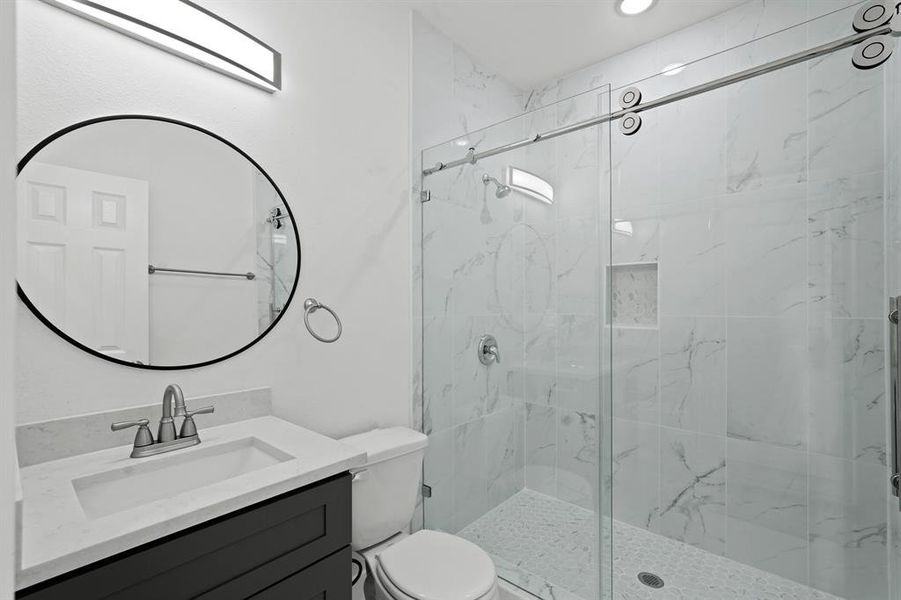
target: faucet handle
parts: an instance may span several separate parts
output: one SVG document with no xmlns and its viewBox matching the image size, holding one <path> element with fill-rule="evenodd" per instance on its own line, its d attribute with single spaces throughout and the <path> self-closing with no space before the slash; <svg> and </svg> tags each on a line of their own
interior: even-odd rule
<svg viewBox="0 0 901 600">
<path fill-rule="evenodd" d="M 185 417 L 180 432 L 179 437 L 182 438 L 196 436 L 197 434 L 196 424 L 194 423 L 193 416 L 197 414 L 207 414 L 214 413 L 214 406 L 207 406 L 195 410 L 185 411 Z"/>
<path fill-rule="evenodd" d="M 138 427 L 134 442 L 134 448 L 152 445 L 154 442 L 152 434 L 148 426 L 150 421 L 147 419 L 139 419 L 141 420 L 117 422 L 112 423 L 110 427 L 111 431 L 117 431 L 132 427 Z"/>
</svg>

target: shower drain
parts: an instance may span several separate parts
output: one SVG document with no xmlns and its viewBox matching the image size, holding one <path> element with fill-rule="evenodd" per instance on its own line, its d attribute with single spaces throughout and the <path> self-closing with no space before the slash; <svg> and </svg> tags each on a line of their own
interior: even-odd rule
<svg viewBox="0 0 901 600">
<path fill-rule="evenodd" d="M 643 584 L 649 587 L 657 589 L 664 587 L 664 582 L 662 578 L 655 574 L 647 572 L 640 572 L 638 575 L 638 580 Z"/>
</svg>

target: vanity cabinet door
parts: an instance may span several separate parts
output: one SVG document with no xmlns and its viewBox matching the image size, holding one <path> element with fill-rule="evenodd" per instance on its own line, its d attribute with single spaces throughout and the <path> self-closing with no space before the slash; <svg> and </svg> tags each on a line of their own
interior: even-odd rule
<svg viewBox="0 0 901 600">
<path fill-rule="evenodd" d="M 349 567 L 351 563 L 351 549 L 348 547 L 340 551 L 300 572 L 295 574 L 251 597 L 254 600 L 351 600 L 351 575 Z"/>
</svg>

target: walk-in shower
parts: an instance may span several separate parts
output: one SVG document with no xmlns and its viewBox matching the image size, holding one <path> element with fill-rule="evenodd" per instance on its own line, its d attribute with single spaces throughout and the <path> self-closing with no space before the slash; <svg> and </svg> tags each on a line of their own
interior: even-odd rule
<svg viewBox="0 0 901 600">
<path fill-rule="evenodd" d="M 832 13 L 687 64 L 684 69 L 574 95 L 467 137 L 484 141 L 466 155 L 454 141 L 423 151 L 422 260 L 422 421 L 431 441 L 424 469 L 424 525 L 472 539 L 492 555 L 503 578 L 536 597 L 559 600 L 684 598 L 699 599 L 896 600 L 899 502 L 892 487 L 894 452 L 888 297 L 901 293 L 899 242 L 898 64 L 888 16 L 839 1 Z M 502 173 L 514 164 L 553 186 L 553 203 L 535 202 L 513 186 L 503 202 L 485 202 L 486 174 Z M 478 358 L 478 344 L 490 334 L 505 360 L 483 364 Z M 746 22 L 721 19 L 724 40 Z"/>
</svg>

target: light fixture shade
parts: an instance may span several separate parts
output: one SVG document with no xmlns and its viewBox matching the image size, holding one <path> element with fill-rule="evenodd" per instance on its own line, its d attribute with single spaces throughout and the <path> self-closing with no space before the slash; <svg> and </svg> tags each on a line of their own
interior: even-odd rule
<svg viewBox="0 0 901 600">
<path fill-rule="evenodd" d="M 510 166 L 506 170 L 506 185 L 515 190 L 523 193 L 548 204 L 553 204 L 554 200 L 554 187 L 548 182 L 535 174 Z"/>
<path fill-rule="evenodd" d="M 44 0 L 45 2 L 101 24 L 139 40 L 270 92 L 281 89 L 281 54 L 241 29 L 209 11 L 187 0 Z"/>
</svg>

